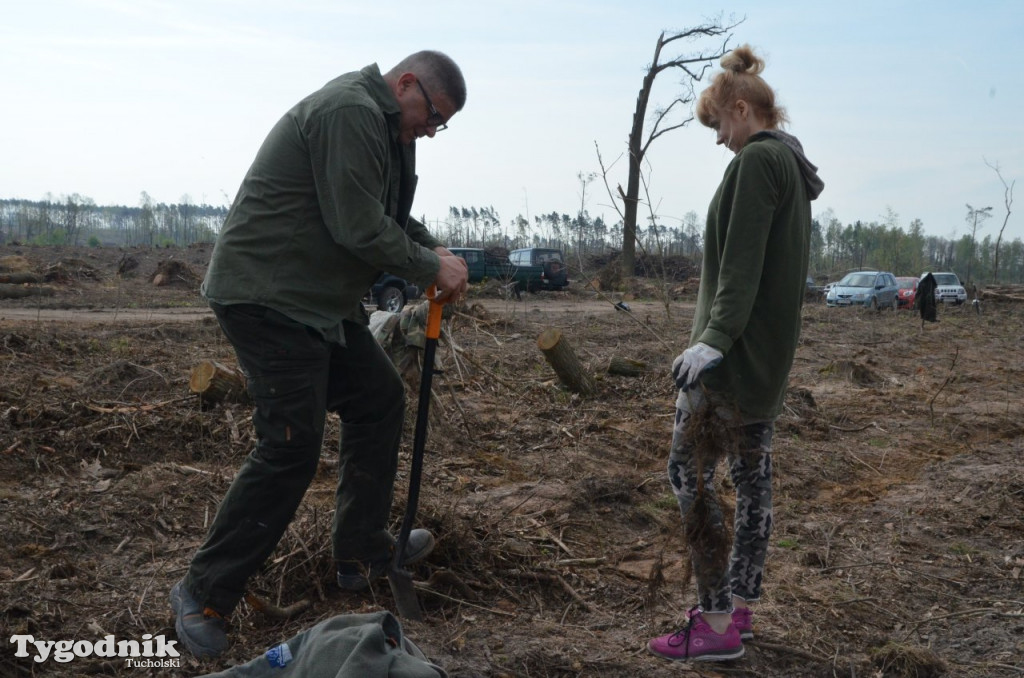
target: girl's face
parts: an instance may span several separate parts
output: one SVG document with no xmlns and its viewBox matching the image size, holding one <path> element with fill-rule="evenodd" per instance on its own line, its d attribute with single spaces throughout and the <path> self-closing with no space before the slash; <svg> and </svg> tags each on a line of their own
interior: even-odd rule
<svg viewBox="0 0 1024 678">
<path fill-rule="evenodd" d="M 717 135 L 716 143 L 725 146 L 735 153 L 740 151 L 750 136 L 762 128 L 758 123 L 749 105 L 744 100 L 738 100 L 732 108 L 721 112 L 717 122 L 713 127 Z"/>
</svg>

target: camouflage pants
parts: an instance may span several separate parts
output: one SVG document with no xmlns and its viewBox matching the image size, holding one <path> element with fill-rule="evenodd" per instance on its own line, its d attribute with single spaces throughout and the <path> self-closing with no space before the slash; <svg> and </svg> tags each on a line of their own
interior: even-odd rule
<svg viewBox="0 0 1024 678">
<path fill-rule="evenodd" d="M 701 572 L 697 569 L 708 559 L 691 556 L 697 581 L 699 606 L 710 612 L 725 612 L 733 610 L 732 595 L 751 602 L 760 599 L 764 564 L 773 523 L 772 498 L 772 470 L 771 449 L 774 421 L 740 425 L 738 449 L 727 452 L 726 458 L 736 494 L 732 550 L 727 572 Z M 677 407 L 673 437 L 668 466 L 669 479 L 684 519 L 696 499 L 698 490 L 697 465 L 692 444 L 685 435 L 685 425 L 691 413 L 697 410 L 699 395 L 689 398 L 681 394 Z M 713 484 L 715 470 L 714 466 L 704 469 L 704 489 L 709 511 L 708 519 L 722 528 L 724 521 Z M 726 419 L 722 425 L 731 425 Z"/>
</svg>

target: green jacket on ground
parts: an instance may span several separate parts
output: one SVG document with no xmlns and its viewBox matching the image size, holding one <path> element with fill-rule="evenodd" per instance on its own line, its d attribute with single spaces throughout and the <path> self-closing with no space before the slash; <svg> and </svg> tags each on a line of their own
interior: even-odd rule
<svg viewBox="0 0 1024 678">
<path fill-rule="evenodd" d="M 441 243 L 410 215 L 416 184 L 414 144 L 402 145 L 398 139 L 400 110 L 397 100 L 375 64 L 334 79 L 287 112 L 269 133 L 244 179 L 215 246 L 201 292 L 209 301 L 221 304 L 250 303 L 267 306 L 320 331 L 329 340 L 344 344 L 343 320 L 367 323 L 359 302 L 383 270 L 425 287 L 433 283 L 439 269 L 438 256 L 431 250 Z"/>
<path fill-rule="evenodd" d="M 705 234 L 703 266 L 690 343 L 702 342 L 724 353 L 722 363 L 706 372 L 701 380 L 716 400 L 736 407 L 745 421 L 772 420 L 781 412 L 788 376 L 797 347 L 808 266 L 811 223 L 810 200 L 816 198 L 823 186 L 794 136 L 775 131 L 756 133 L 731 161 L 709 208 Z"/>
<path fill-rule="evenodd" d="M 448 674 L 440 667 L 428 661 L 420 650 L 403 633 L 399 622 L 391 613 L 384 611 L 375 613 L 338 615 L 319 623 L 245 664 L 235 666 L 223 671 L 205 676 L 210 678 L 446 678 Z"/>
</svg>

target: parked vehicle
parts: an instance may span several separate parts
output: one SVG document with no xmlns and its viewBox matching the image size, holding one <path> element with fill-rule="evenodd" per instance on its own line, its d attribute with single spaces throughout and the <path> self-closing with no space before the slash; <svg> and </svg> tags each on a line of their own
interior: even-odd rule
<svg viewBox="0 0 1024 678">
<path fill-rule="evenodd" d="M 525 281 L 520 283 L 529 291 L 543 290 L 560 290 L 569 285 L 567 270 L 561 250 L 546 248 L 523 248 L 511 251 L 509 255 L 510 262 L 521 270 L 525 269 L 529 272 L 524 276 Z"/>
<path fill-rule="evenodd" d="M 858 271 L 847 274 L 827 293 L 826 302 L 828 307 L 849 306 L 861 306 L 880 311 L 884 308 L 896 309 L 898 303 L 897 298 L 899 287 L 893 274 L 885 271 Z"/>
<path fill-rule="evenodd" d="M 817 285 L 813 277 L 809 276 L 806 278 L 805 297 L 807 299 L 812 299 L 816 300 L 824 297 L 827 292 L 826 287 Z"/>
<path fill-rule="evenodd" d="M 459 248 L 453 247 L 448 249 L 454 254 L 466 260 L 468 271 L 468 283 L 475 283 L 480 282 L 485 279 L 493 279 L 511 282 L 516 279 L 518 271 L 508 258 L 490 254 L 479 248 Z"/>
<path fill-rule="evenodd" d="M 899 309 L 907 309 L 912 310 L 914 307 L 917 288 L 919 283 L 919 279 L 914 277 L 897 277 L 896 280 L 899 287 L 897 301 Z"/>
<path fill-rule="evenodd" d="M 379 310 L 383 310 L 399 313 L 408 301 L 419 298 L 422 294 L 422 290 L 417 286 L 389 273 L 383 273 L 374 284 L 369 293 L 372 300 Z"/>
<path fill-rule="evenodd" d="M 967 293 L 956 274 L 951 272 L 931 273 L 936 280 L 935 301 L 943 303 L 953 303 L 957 305 L 964 303 L 967 299 Z M 922 278 L 928 273 L 922 273 Z"/>
<path fill-rule="evenodd" d="M 517 292 L 521 290 L 537 291 L 542 289 L 555 290 L 564 288 L 569 282 L 561 251 L 557 249 L 527 248 L 513 250 L 507 258 L 490 254 L 480 248 L 463 248 L 453 247 L 448 250 L 466 260 L 470 283 L 475 283 L 487 279 L 496 279 L 510 284 L 515 283 L 514 288 Z"/>
</svg>

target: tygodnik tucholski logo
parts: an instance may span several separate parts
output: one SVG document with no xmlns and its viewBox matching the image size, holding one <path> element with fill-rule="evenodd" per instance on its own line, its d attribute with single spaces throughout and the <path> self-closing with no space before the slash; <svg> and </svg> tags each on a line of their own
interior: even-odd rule
<svg viewBox="0 0 1024 678">
<path fill-rule="evenodd" d="M 12 635 L 9 642 L 15 644 L 15 657 L 30 657 L 30 652 L 34 651 L 33 661 L 41 663 L 51 660 L 60 663 L 70 662 L 77 658 L 95 657 L 114 658 L 124 658 L 127 667 L 145 667 L 176 668 L 180 667 L 179 653 L 175 646 L 178 641 L 169 641 L 162 635 L 143 634 L 141 641 L 135 640 L 116 640 L 114 635 L 106 635 L 100 640 L 94 642 L 87 640 L 37 640 L 31 635 Z"/>
</svg>

